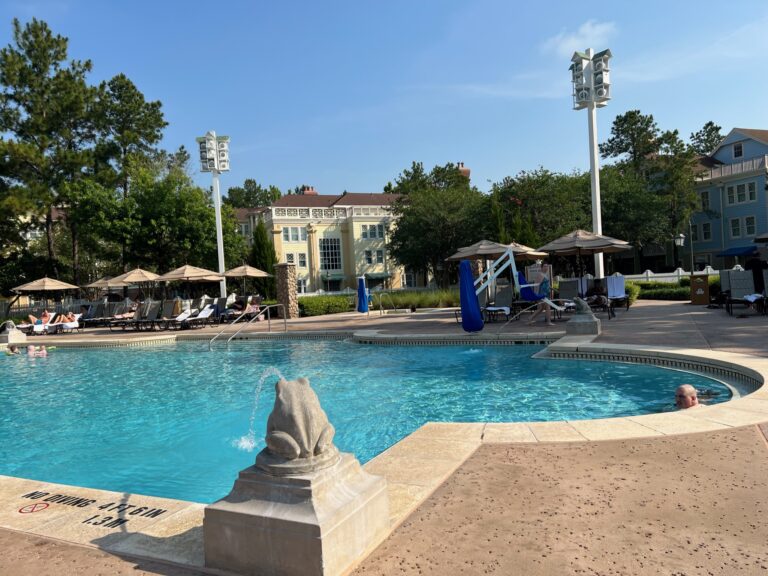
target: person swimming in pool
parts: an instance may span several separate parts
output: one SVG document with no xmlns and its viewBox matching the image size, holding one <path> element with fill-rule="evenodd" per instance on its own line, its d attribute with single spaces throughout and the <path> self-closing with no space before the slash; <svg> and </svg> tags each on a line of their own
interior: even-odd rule
<svg viewBox="0 0 768 576">
<path fill-rule="evenodd" d="M 8 355 L 19 355 L 20 353 L 18 346 L 14 345 L 10 345 L 6 351 L 7 356 Z"/>
<path fill-rule="evenodd" d="M 678 409 L 685 409 L 694 408 L 700 406 L 698 398 L 698 392 L 691 384 L 683 384 L 678 387 L 675 393 L 675 403 Z"/>
</svg>

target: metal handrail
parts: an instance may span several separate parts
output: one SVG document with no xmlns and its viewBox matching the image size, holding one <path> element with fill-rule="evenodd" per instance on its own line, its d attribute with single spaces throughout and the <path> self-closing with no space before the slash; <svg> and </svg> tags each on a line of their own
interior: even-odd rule
<svg viewBox="0 0 768 576">
<path fill-rule="evenodd" d="M 374 295 L 378 296 L 379 302 L 379 308 L 380 316 L 385 314 L 384 313 L 383 305 L 382 301 L 384 295 L 388 296 L 392 305 L 392 309 L 396 312 L 398 308 L 395 305 L 394 301 L 391 296 L 388 292 L 382 292 L 377 294 L 375 292 Z"/>
<path fill-rule="evenodd" d="M 271 332 L 271 309 L 280 307 L 283 311 L 282 317 L 284 322 L 284 332 L 287 332 L 287 321 L 285 313 L 285 308 L 283 304 L 275 304 L 269 305 L 260 310 L 258 314 L 257 314 L 247 322 L 241 325 L 239 329 L 226 340 L 227 344 L 241 332 L 245 328 L 253 322 L 257 320 L 266 312 L 268 322 L 268 332 Z M 212 350 L 212 345 L 214 341 L 226 331 L 229 325 L 227 325 L 209 341 L 209 351 Z M 251 312 L 244 311 L 241 315 L 236 318 L 231 324 L 235 324 L 245 316 Z"/>
</svg>

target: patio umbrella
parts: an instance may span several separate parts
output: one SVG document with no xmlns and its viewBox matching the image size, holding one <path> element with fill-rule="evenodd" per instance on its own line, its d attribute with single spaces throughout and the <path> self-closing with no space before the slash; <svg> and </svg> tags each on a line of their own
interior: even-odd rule
<svg viewBox="0 0 768 576">
<path fill-rule="evenodd" d="M 581 261 L 581 255 L 586 255 L 600 253 L 611 253 L 624 251 L 632 249 L 628 242 L 597 234 L 583 230 L 575 230 L 539 248 L 538 251 L 544 251 L 563 256 L 572 255 L 576 255 L 579 261 L 579 266 Z"/>
<path fill-rule="evenodd" d="M 114 287 L 123 287 L 127 285 L 126 283 L 121 281 L 117 281 L 113 278 L 104 277 L 100 279 L 84 286 L 86 288 L 108 289 Z"/>
<path fill-rule="evenodd" d="M 246 264 L 229 270 L 224 273 L 224 276 L 230 278 L 243 278 L 243 296 L 245 293 L 245 278 L 261 278 L 272 277 L 272 275 L 259 269 Z"/>
<path fill-rule="evenodd" d="M 162 275 L 157 278 L 158 281 L 206 281 L 212 278 L 212 280 L 217 282 L 221 280 L 221 275 L 216 272 L 209 270 L 189 265 L 185 265 Z"/>
<path fill-rule="evenodd" d="M 13 288 L 12 290 L 16 292 L 31 292 L 54 291 L 59 291 L 73 289 L 78 289 L 78 287 L 68 283 L 46 277 L 44 277 L 33 281 Z"/>
<path fill-rule="evenodd" d="M 137 284 L 157 281 L 159 279 L 159 275 L 149 271 L 140 268 L 136 268 L 116 277 L 111 279 L 112 286 L 116 282 L 121 282 L 125 284 Z"/>
<path fill-rule="evenodd" d="M 538 252 L 527 246 L 514 242 L 508 245 L 503 244 L 487 240 L 482 240 L 474 244 L 461 248 L 454 254 L 446 259 L 446 261 L 459 261 L 465 259 L 482 259 L 495 260 L 505 253 L 508 249 L 512 250 L 516 259 L 523 259 L 527 257 L 546 257 L 548 253 Z"/>
</svg>

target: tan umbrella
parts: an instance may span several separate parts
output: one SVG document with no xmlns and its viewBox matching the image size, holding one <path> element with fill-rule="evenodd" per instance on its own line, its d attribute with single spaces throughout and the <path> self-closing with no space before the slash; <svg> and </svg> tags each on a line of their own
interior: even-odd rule
<svg viewBox="0 0 768 576">
<path fill-rule="evenodd" d="M 224 273 L 225 276 L 231 278 L 243 278 L 243 287 L 242 285 L 243 294 L 245 294 L 245 279 L 249 277 L 252 278 L 261 278 L 272 277 L 271 274 L 249 265 L 243 264 L 244 265 L 229 270 Z"/>
<path fill-rule="evenodd" d="M 160 281 L 205 281 L 211 278 L 213 279 L 209 281 L 221 281 L 221 275 L 216 272 L 209 270 L 189 265 L 185 265 L 162 275 L 157 278 Z"/>
<path fill-rule="evenodd" d="M 137 284 L 157 281 L 159 279 L 159 275 L 149 271 L 139 268 L 137 268 L 111 279 L 110 283 L 120 282 L 126 284 Z"/>
<path fill-rule="evenodd" d="M 108 289 L 115 287 L 123 287 L 127 285 L 126 283 L 120 281 L 116 281 L 112 278 L 104 277 L 100 279 L 84 286 L 86 288 Z"/>
<path fill-rule="evenodd" d="M 68 283 L 46 277 L 44 277 L 11 289 L 16 292 L 32 292 L 53 291 L 57 291 L 73 289 L 78 289 L 78 287 Z"/>
<path fill-rule="evenodd" d="M 632 249 L 628 242 L 597 234 L 583 230 L 575 230 L 539 248 L 539 251 L 549 252 L 559 255 L 576 255 L 602 253 L 610 253 L 624 251 Z"/>
<path fill-rule="evenodd" d="M 508 245 L 503 244 L 487 240 L 482 240 L 472 245 L 461 248 L 453 255 L 447 258 L 446 261 L 457 261 L 465 259 L 481 259 L 494 260 L 502 255 L 509 249 L 513 251 L 516 259 L 546 257 L 547 253 L 538 252 L 527 246 L 514 242 Z"/>
</svg>

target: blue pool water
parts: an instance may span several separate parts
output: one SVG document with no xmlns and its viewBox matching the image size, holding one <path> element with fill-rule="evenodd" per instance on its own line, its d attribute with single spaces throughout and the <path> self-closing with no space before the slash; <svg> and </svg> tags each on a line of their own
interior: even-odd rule
<svg viewBox="0 0 768 576">
<path fill-rule="evenodd" d="M 239 470 L 251 465 L 262 446 L 267 416 L 274 402 L 274 367 L 288 379 L 307 376 L 336 430 L 336 444 L 365 462 L 429 421 L 480 422 L 564 420 L 633 415 L 671 410 L 675 387 L 685 382 L 721 392 L 717 402 L 730 398 L 729 388 L 713 380 L 691 374 L 647 366 L 597 362 L 530 359 L 540 347 L 390 347 L 326 341 L 243 342 L 209 353 L 206 343 L 193 342 L 149 348 L 57 349 L 46 358 L 0 357 L 0 473 L 60 483 L 210 503 L 228 492 Z M 256 412 L 252 411 L 257 383 L 267 373 Z"/>
</svg>

